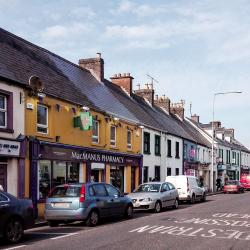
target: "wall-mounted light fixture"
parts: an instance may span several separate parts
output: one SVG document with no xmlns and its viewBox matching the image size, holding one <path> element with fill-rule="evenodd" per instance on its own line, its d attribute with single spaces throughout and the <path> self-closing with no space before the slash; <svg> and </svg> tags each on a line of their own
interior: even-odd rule
<svg viewBox="0 0 250 250">
<path fill-rule="evenodd" d="M 89 107 L 86 106 L 82 106 L 81 108 L 81 112 L 82 111 L 88 112 L 89 111 Z"/>
</svg>

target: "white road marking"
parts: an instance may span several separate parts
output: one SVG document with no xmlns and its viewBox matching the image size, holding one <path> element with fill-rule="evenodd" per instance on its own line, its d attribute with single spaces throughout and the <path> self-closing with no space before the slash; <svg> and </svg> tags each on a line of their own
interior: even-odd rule
<svg viewBox="0 0 250 250">
<path fill-rule="evenodd" d="M 6 248 L 5 250 L 12 250 L 22 248 L 28 246 L 26 245 L 21 245 L 19 246 L 18 246 L 10 248 Z"/>
<path fill-rule="evenodd" d="M 50 239 L 53 240 L 69 237 L 72 236 L 79 234 L 77 233 L 72 233 L 68 234 L 56 237 Z"/>
</svg>

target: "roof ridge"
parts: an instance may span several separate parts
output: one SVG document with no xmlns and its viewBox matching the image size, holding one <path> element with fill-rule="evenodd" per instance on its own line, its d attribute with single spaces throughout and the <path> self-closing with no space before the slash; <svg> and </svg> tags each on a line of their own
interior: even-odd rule
<svg viewBox="0 0 250 250">
<path fill-rule="evenodd" d="M 67 59 L 62 57 L 55 53 L 47 49 L 37 45 L 25 39 L 10 32 L 0 27 L 0 32 L 4 32 L 5 33 L 9 36 L 20 41 L 32 46 L 33 47 L 38 49 L 44 52 L 52 55 L 72 65 L 84 71 L 89 72 L 91 72 L 90 71 L 86 69 L 81 67 L 75 63 L 72 62 Z"/>
</svg>

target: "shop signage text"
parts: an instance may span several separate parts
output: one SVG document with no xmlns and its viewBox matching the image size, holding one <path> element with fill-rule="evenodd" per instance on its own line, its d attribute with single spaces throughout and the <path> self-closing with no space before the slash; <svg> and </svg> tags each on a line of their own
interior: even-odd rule
<svg viewBox="0 0 250 250">
<path fill-rule="evenodd" d="M 20 142 L 15 141 L 1 140 L 0 141 L 0 155 L 11 156 L 19 156 L 20 154 Z"/>
<path fill-rule="evenodd" d="M 74 159 L 88 161 L 100 162 L 113 163 L 123 164 L 124 162 L 124 157 L 120 156 L 116 156 L 104 154 L 94 153 L 88 153 L 84 152 L 82 153 L 72 152 L 72 159 Z"/>
</svg>

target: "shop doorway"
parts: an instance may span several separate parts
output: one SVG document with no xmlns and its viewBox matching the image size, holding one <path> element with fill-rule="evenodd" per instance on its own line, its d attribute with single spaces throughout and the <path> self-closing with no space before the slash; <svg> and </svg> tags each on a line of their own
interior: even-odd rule
<svg viewBox="0 0 250 250">
<path fill-rule="evenodd" d="M 6 192 L 7 190 L 7 165 L 3 164 L 0 164 L 0 184 L 3 188 Z"/>
<path fill-rule="evenodd" d="M 122 166 L 111 166 L 110 173 L 110 183 L 117 188 L 122 192 L 124 192 L 124 167 Z"/>
</svg>

